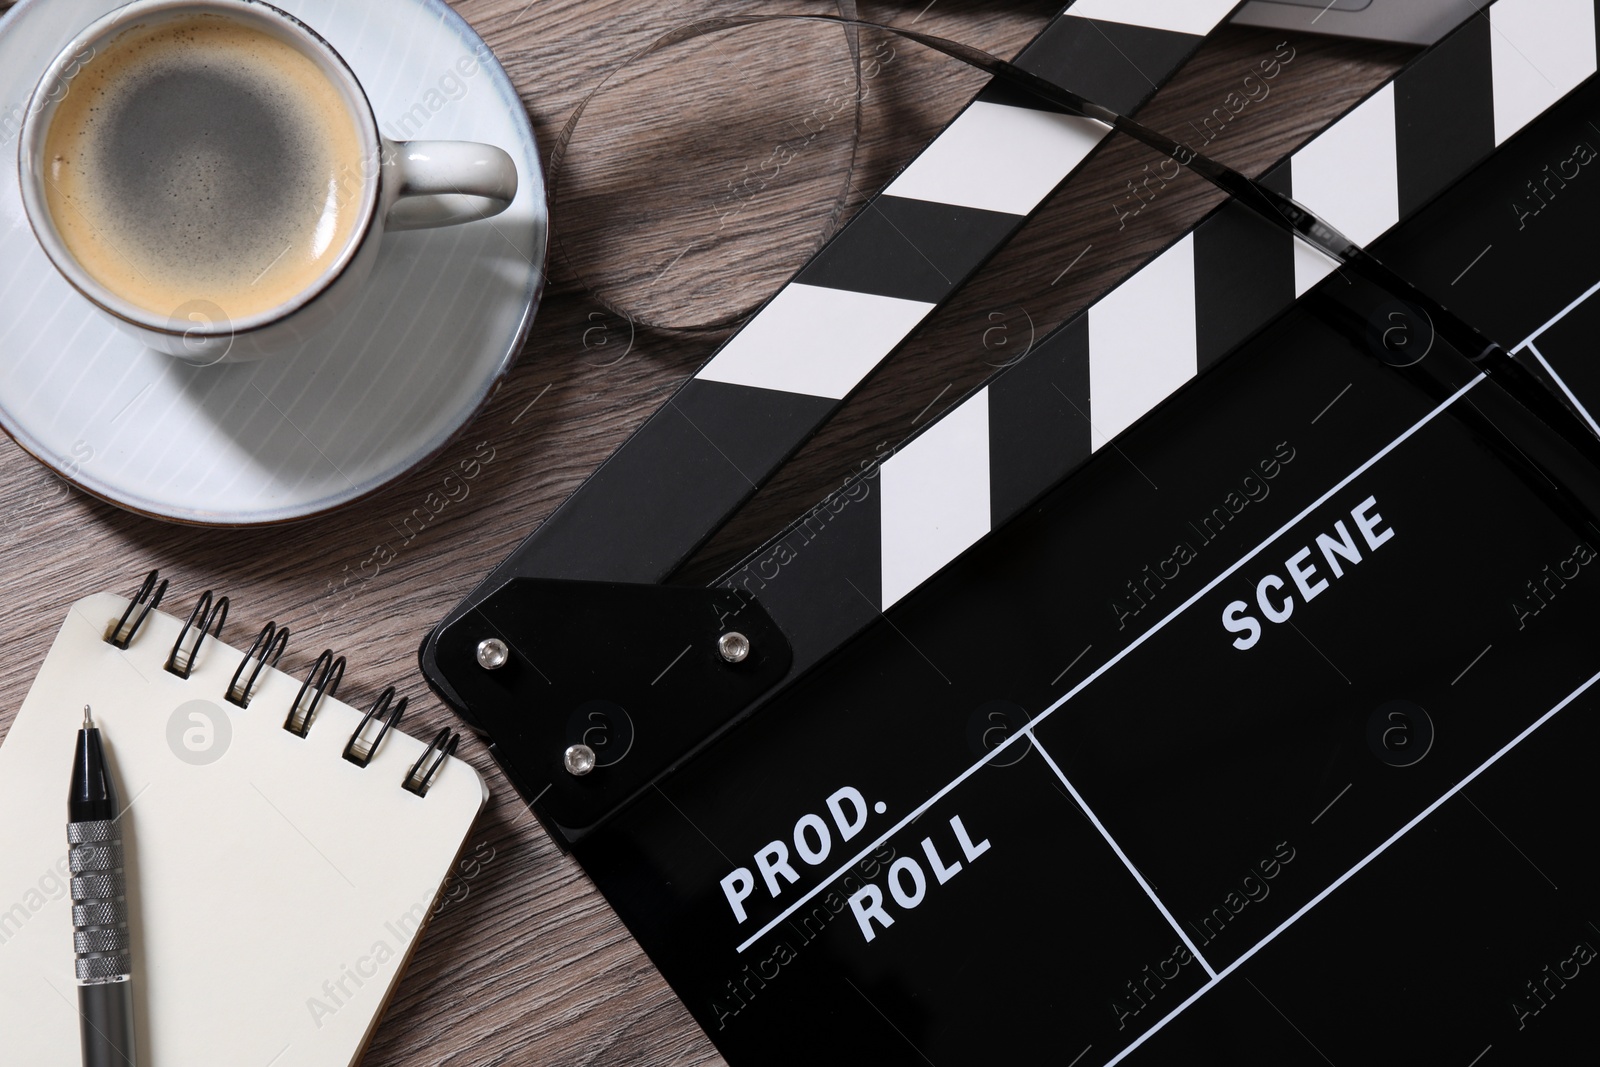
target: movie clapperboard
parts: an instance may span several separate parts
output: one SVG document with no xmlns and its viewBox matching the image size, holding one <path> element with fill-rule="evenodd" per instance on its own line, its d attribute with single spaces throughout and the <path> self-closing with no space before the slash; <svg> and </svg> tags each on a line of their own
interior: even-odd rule
<svg viewBox="0 0 1600 1067">
<path fill-rule="evenodd" d="M 1600 991 L 1600 868 L 1591 845 L 1600 660 L 1600 528 L 1573 505 L 1600 475 L 1410 307 L 1235 203 L 1223 204 L 1123 283 L 704 590 L 663 582 L 838 406 L 1096 148 L 1105 130 L 991 85 L 427 638 L 421 660 L 431 683 L 480 733 L 555 839 L 572 851 L 732 1064 L 1481 1064 L 1566 1062 L 1589 1042 Z M 1600 432 L 1600 194 L 1596 0 L 1496 0 L 1268 173 L 1265 184 L 1306 204 L 1506 349 Z M 1198 0 L 1078 0 L 1017 61 L 1126 113 L 1153 92 L 1118 56 L 1169 77 L 1236 5 Z M 898 249 L 896 230 L 942 257 L 935 270 Z M 510 648 L 503 666 L 478 659 L 490 638 Z M 574 774 L 567 753 L 584 744 L 595 759 Z"/>
</svg>

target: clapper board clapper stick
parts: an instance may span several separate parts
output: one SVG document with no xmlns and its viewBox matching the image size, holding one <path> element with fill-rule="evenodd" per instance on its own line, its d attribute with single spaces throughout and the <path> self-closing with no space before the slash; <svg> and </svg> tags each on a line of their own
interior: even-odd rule
<svg viewBox="0 0 1600 1067">
<path fill-rule="evenodd" d="M 1235 1002 L 1296 943 L 1359 938 L 1362 890 L 1463 809 L 1464 788 L 1495 790 L 1563 730 L 1599 666 L 1575 623 L 1596 607 L 1578 577 L 1592 555 L 1593 445 L 1512 368 L 1483 369 L 1490 335 L 1551 366 L 1541 375 L 1586 417 L 1591 396 L 1564 362 L 1564 330 L 1591 320 L 1571 230 L 1548 226 L 1506 262 L 1487 259 L 1466 284 L 1499 284 L 1507 299 L 1448 315 L 1429 251 L 1441 217 L 1472 219 L 1486 187 L 1594 104 L 1595 5 L 1562 3 L 1573 24 L 1542 29 L 1523 0 L 1499 0 L 1266 176 L 1235 190 L 1289 216 L 1309 243 L 1236 200 L 1219 208 L 1124 283 L 706 591 L 661 584 L 748 490 L 673 481 L 681 506 L 662 501 L 664 470 L 714 471 L 690 420 L 764 478 L 938 301 L 835 288 L 871 251 L 850 225 L 432 636 L 422 650 L 428 677 L 479 731 L 556 840 L 571 848 L 732 1061 L 986 1062 L 985 1053 L 1081 1055 L 1104 1064 L 1181 1042 L 1194 1020 L 1250 1010 Z M 772 338 L 831 299 L 879 327 L 850 362 L 762 360 Z M 971 177 L 945 161 L 906 169 L 878 200 L 894 213 L 897 186 L 974 213 Z M 1327 951 L 1292 977 L 1318 989 L 1284 1010 L 1303 1020 L 1350 982 Z M 1038 107 L 1025 121 L 1077 146 L 1054 159 L 1055 181 L 1084 157 L 1085 119 Z M 937 162 L 940 142 L 1018 99 L 993 87 L 925 153 Z M 1548 259 L 1566 267 L 1560 286 L 1524 297 L 1517 274 L 1539 275 Z M 1383 261 L 1419 265 L 1400 283 L 1359 250 L 1379 238 Z M 1385 349 L 1397 314 L 1425 355 Z M 1498 981 L 1466 966 L 1439 982 Z M 1561 909 L 1528 908 L 1523 923 L 1556 921 Z M 1228 619 L 1257 629 L 1242 648 Z M 1474 1038 L 1472 1011 L 1451 1037 Z M 1540 644 L 1513 643 L 1536 622 Z"/>
</svg>

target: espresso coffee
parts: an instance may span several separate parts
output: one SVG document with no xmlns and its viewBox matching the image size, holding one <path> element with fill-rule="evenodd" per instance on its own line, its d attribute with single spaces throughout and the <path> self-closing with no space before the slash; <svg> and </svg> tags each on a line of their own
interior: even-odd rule
<svg viewBox="0 0 1600 1067">
<path fill-rule="evenodd" d="M 197 301 L 211 302 L 234 322 L 279 307 L 308 289 L 340 255 L 362 222 L 364 175 L 368 166 L 357 121 L 339 90 L 310 57 L 267 31 L 221 15 L 203 14 L 132 28 L 105 46 L 76 74 L 45 136 L 46 199 L 52 220 L 71 254 L 90 275 L 117 295 L 156 315 L 178 314 Z"/>
</svg>

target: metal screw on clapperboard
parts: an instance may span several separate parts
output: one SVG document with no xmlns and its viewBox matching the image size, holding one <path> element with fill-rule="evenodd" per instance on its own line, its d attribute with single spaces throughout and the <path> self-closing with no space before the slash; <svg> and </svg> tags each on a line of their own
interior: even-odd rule
<svg viewBox="0 0 1600 1067">
<path fill-rule="evenodd" d="M 509 649 L 506 642 L 498 638 L 485 638 L 476 646 L 475 657 L 479 665 L 486 670 L 496 670 L 504 667 L 509 660 Z M 569 773 L 575 776 L 583 776 L 592 772 L 597 764 L 596 752 L 589 746 L 581 743 L 568 746 L 563 755 L 563 765 Z"/>
<path fill-rule="evenodd" d="M 570 746 L 563 752 L 563 765 L 570 775 L 581 777 L 591 773 L 597 765 L 597 754 L 588 744 L 577 743 Z M 496 638 L 486 638 L 477 645 L 475 654 L 478 665 L 487 670 L 497 670 L 509 661 L 509 648 L 503 640 Z M 738 664 L 747 659 L 751 648 L 749 639 L 742 633 L 731 631 L 720 636 L 717 642 L 718 653 L 728 664 Z"/>
</svg>

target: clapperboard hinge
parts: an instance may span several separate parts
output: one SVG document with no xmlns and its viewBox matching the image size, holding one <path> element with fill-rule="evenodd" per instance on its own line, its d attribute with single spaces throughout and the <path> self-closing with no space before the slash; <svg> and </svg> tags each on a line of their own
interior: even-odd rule
<svg viewBox="0 0 1600 1067">
<path fill-rule="evenodd" d="M 500 760 L 559 842 L 569 846 L 868 625 L 973 545 L 1010 520 L 1128 428 L 1323 281 L 1337 264 L 1236 204 L 1223 204 L 1104 297 L 955 405 L 874 470 L 875 491 L 856 493 L 851 482 L 707 589 L 674 605 L 681 617 L 659 666 L 646 654 L 634 665 L 595 637 L 596 672 L 635 670 L 644 705 L 593 707 L 568 693 L 544 710 L 533 691 L 495 694 L 471 651 L 532 604 L 619 604 L 669 575 L 751 494 L 781 464 L 956 286 L 932 283 L 922 268 L 898 270 L 876 219 L 911 228 L 951 256 L 941 272 L 958 281 L 969 277 L 1104 137 L 1081 120 L 1026 106 L 991 86 L 911 164 L 786 286 L 423 644 L 423 669 L 440 693 L 491 737 Z M 1375 240 L 1424 205 L 1595 71 L 1493 45 L 1494 6 L 1409 65 L 1270 172 L 1265 184 L 1308 205 L 1362 245 Z M 1115 29 L 1124 48 L 1139 45 L 1166 80 L 1234 4 L 1170 4 L 1152 0 L 1120 8 L 1154 12 L 1169 22 Z M 1046 76 L 1069 47 L 1110 4 L 1081 0 L 1020 55 L 1018 65 Z M 629 773 L 571 774 L 562 770 L 562 754 L 588 728 L 610 745 L 628 745 Z M 732 631 L 770 660 L 733 663 L 719 657 L 715 635 Z M 1143 101 L 1108 65 L 1099 92 L 1129 110 Z M 658 722 L 664 714 L 682 723 L 703 689 L 706 714 L 664 746 Z M 583 654 L 584 641 L 562 642 L 546 629 L 537 642 L 563 656 Z M 977 172 L 997 158 L 1009 174 L 1004 182 Z M 1567 52 L 1554 26 L 1544 45 L 1559 59 Z M 558 724 L 529 725 L 529 717 L 549 714 Z M 742 476 L 728 478 L 728 447 Z M 716 459 L 706 455 L 707 435 L 718 442 Z M 1006 147 L 1028 138 L 1027 154 Z"/>
</svg>

